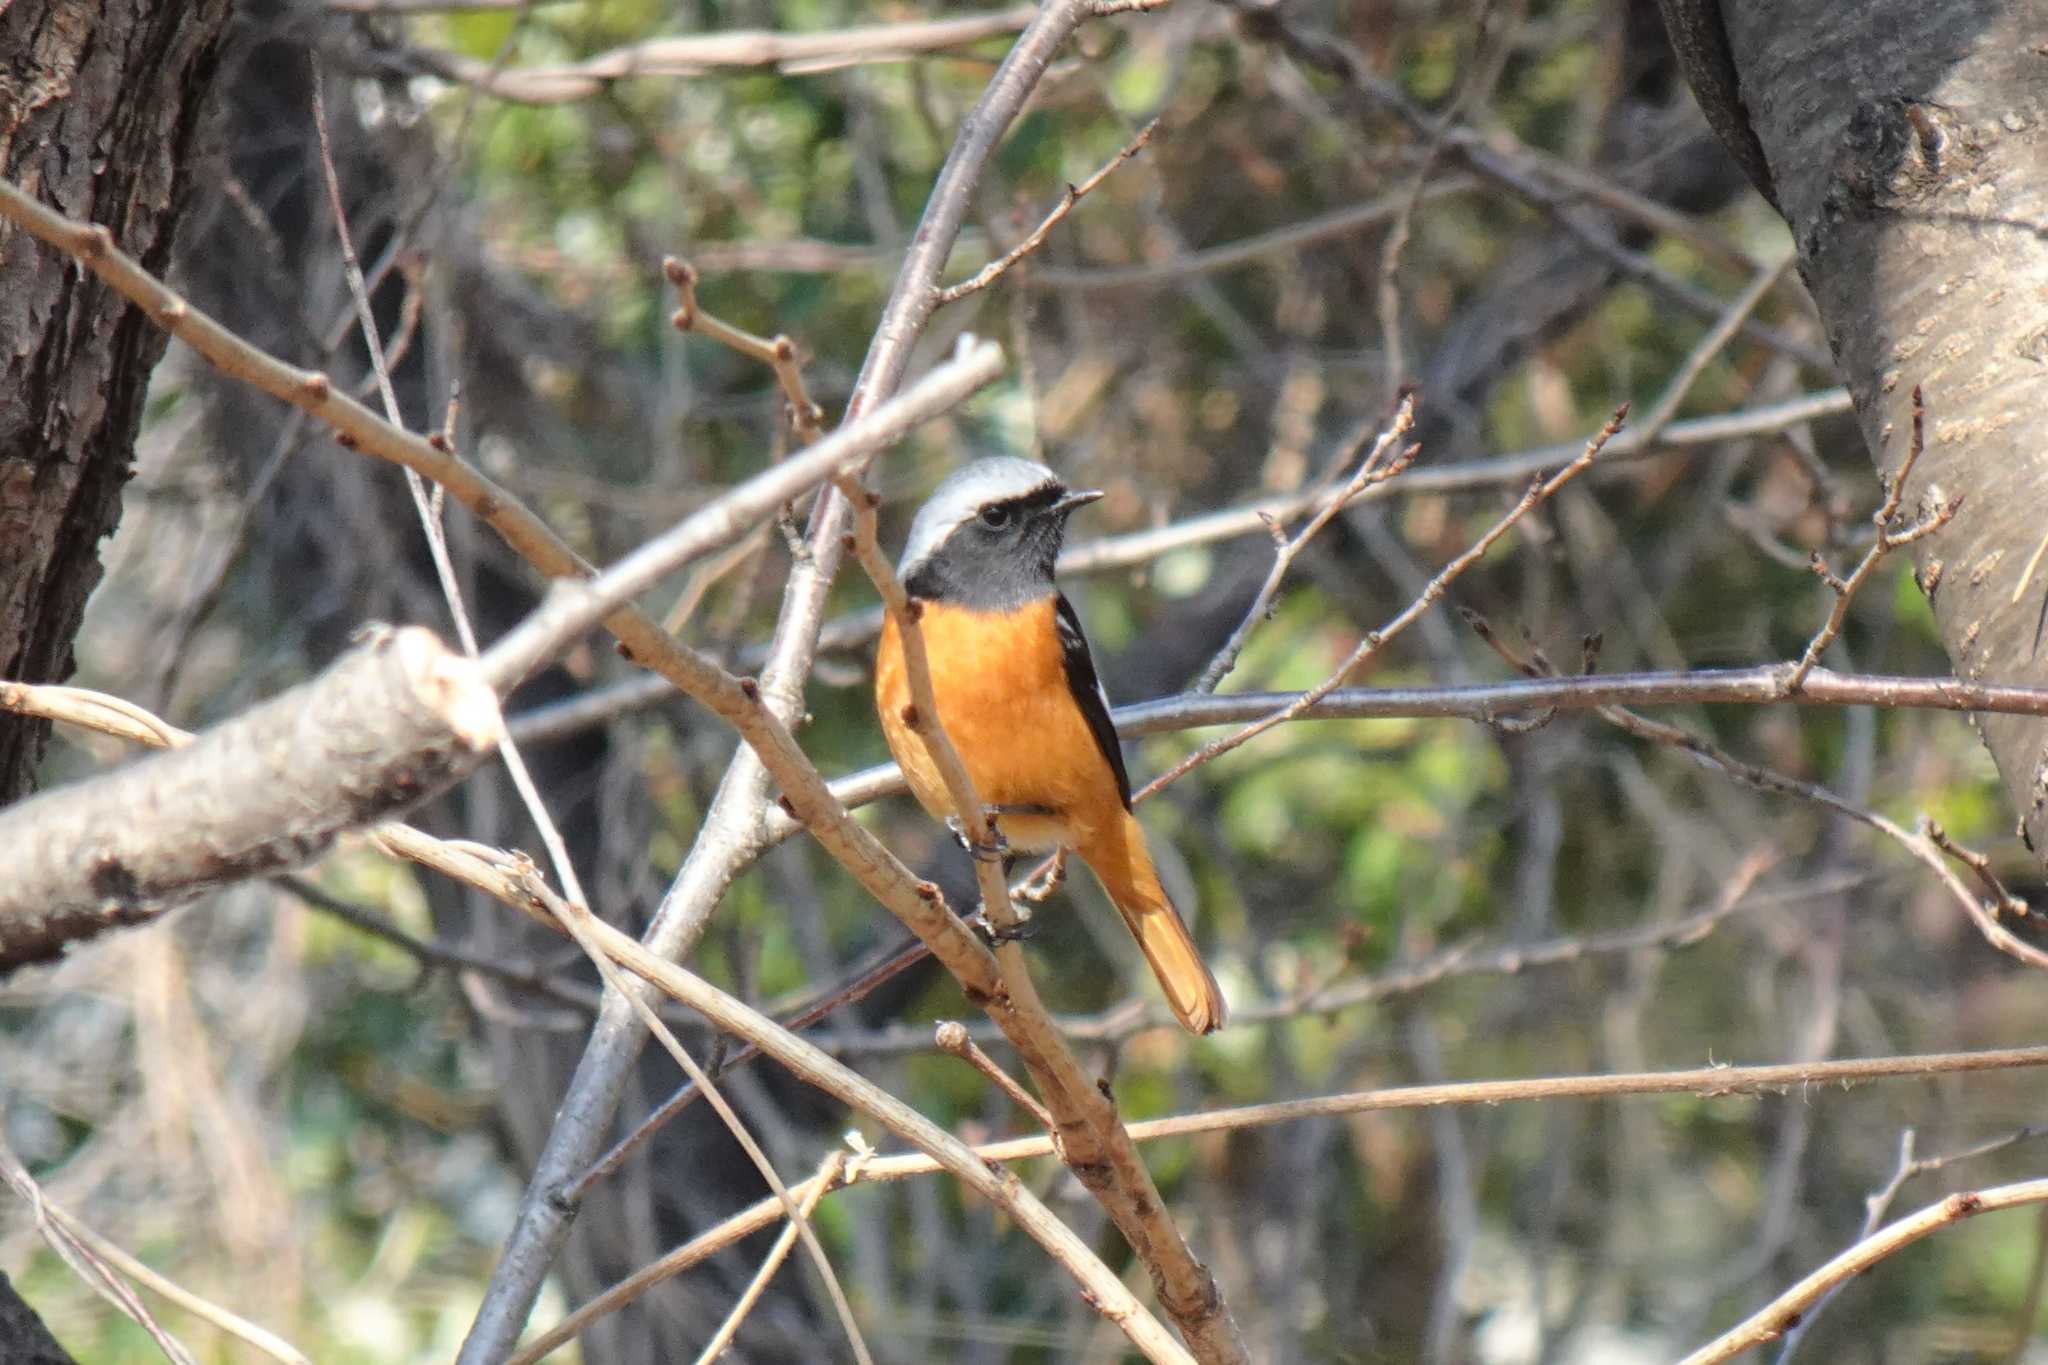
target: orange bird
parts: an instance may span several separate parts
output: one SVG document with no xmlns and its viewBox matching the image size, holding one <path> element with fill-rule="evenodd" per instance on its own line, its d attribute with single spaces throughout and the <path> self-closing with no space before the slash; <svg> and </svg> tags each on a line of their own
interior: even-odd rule
<svg viewBox="0 0 2048 1365">
<path fill-rule="evenodd" d="M 1087 864 L 1127 923 L 1182 1026 L 1199 1035 L 1224 1026 L 1227 1010 L 1221 991 L 1159 880 L 1142 830 L 1131 811 L 1129 781 L 1116 731 L 1077 615 L 1054 581 L 1054 568 L 1069 514 L 1102 494 L 1068 489 L 1047 466 L 1003 456 L 975 461 L 946 479 L 916 514 L 897 573 L 917 603 L 940 721 L 969 772 L 979 798 L 995 810 L 1004 844 L 1018 851 L 1071 850 Z M 876 663 L 876 703 L 886 739 L 918 801 L 937 818 L 947 819 L 952 804 L 936 764 L 905 718 L 912 698 L 894 619 L 885 620 Z"/>
</svg>

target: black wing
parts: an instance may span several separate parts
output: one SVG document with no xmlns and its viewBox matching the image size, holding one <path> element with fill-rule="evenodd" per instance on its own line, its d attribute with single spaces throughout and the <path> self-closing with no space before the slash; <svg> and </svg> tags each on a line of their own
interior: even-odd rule
<svg viewBox="0 0 2048 1365">
<path fill-rule="evenodd" d="M 1062 592 L 1056 596 L 1056 628 L 1062 652 L 1067 681 L 1075 701 L 1115 775 L 1123 805 L 1128 810 L 1131 805 L 1131 788 L 1119 739 L 1111 718 L 1108 701 L 1099 679 L 1077 613 Z"/>
</svg>

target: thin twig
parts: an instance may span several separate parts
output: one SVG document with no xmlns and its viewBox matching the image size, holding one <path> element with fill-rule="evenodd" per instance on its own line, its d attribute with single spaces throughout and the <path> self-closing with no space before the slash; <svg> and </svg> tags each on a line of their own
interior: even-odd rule
<svg viewBox="0 0 2048 1365">
<path fill-rule="evenodd" d="M 787 1221 L 756 1274 L 728 1313 L 720 1327 L 698 1356 L 696 1365 L 711 1365 L 728 1347 L 793 1245 L 799 1227 L 807 1224 L 823 1194 L 838 1183 L 849 1154 L 836 1149 L 828 1155 L 799 1204 L 796 1217 Z"/>
<path fill-rule="evenodd" d="M 807 1210 L 791 1194 L 750 1130 L 703 1068 L 673 1034 L 639 991 L 631 990 L 621 978 L 622 970 L 597 943 L 593 927 L 600 923 L 582 901 L 552 895 L 536 875 L 529 878 L 526 890 L 537 901 L 545 904 L 562 928 L 571 935 L 603 976 L 609 989 L 629 1001 L 642 1023 L 686 1073 L 773 1192 L 821 1276 L 858 1365 L 872 1365 L 872 1358 L 829 1258 L 810 1223 Z M 737 1311 L 730 1323 L 736 1329 L 739 1315 Z M 717 1353 L 707 1350 L 706 1360 Z"/>
<path fill-rule="evenodd" d="M 1906 1182 L 1921 1175 L 1936 1172 L 1950 1165 L 1995 1153 L 2048 1132 L 2048 1127 L 2030 1126 L 1960 1151 L 1932 1157 L 1916 1156 L 1916 1133 L 1911 1127 L 1901 1130 L 1897 1164 L 1885 1184 L 1865 1197 L 1865 1219 L 1857 1236 L 1858 1243 L 1874 1235 Z M 1775 1365 L 1789 1365 L 1801 1341 L 1846 1283 L 1841 1280 L 1830 1287 L 1784 1336 Z"/>
<path fill-rule="evenodd" d="M 1964 501 L 1961 494 L 1941 499 L 1927 509 L 1910 525 L 1895 529 L 1892 524 L 1899 513 L 1909 475 L 1924 449 L 1924 404 L 1920 385 L 1913 388 L 1911 432 L 1908 448 L 1897 470 L 1883 478 L 1884 499 L 1872 519 L 1876 535 L 1868 551 L 1846 579 L 1837 577 L 1817 551 L 1813 557 L 1812 568 L 1834 594 L 1833 606 L 1826 620 L 1809 643 L 1788 680 L 1787 687 L 1796 693 L 1842 629 L 1855 595 L 1891 552 L 1938 530 L 1952 519 Z"/>
<path fill-rule="evenodd" d="M 2048 952 L 2014 934 L 1999 921 L 2012 899 L 1991 879 L 1997 895 L 2005 897 L 1989 907 L 1960 880 L 1944 855 L 1950 851 L 1981 875 L 1988 875 L 1988 864 L 1949 841 L 1947 849 L 1932 836 L 1933 822 L 1923 814 L 1912 832 L 1879 813 L 1856 804 L 1819 785 L 1740 758 L 1677 725 L 1649 719 L 1621 705 L 1603 705 L 1594 709 L 1603 720 L 1636 737 L 1682 750 L 1744 784 L 1761 791 L 1803 798 L 1888 836 L 1934 873 L 1990 945 L 2026 964 L 2048 971 Z M 1791 688 L 1792 670 L 1779 674 L 1789 696 L 1799 696 Z M 1552 670 L 1539 653 L 1533 662 L 1545 673 Z"/>
<path fill-rule="evenodd" d="M 771 368 L 788 404 L 793 429 L 800 444 L 810 446 L 820 437 L 825 412 L 810 396 L 803 377 L 798 348 L 791 338 L 783 334 L 764 339 L 704 311 L 696 300 L 697 273 L 689 264 L 670 256 L 663 261 L 664 273 L 680 300 L 671 317 L 671 325 L 683 333 L 694 332 Z"/>
<path fill-rule="evenodd" d="M 1434 577 L 1409 605 L 1376 630 L 1369 631 L 1356 649 L 1315 688 L 1239 730 L 1208 743 L 1134 794 L 1133 802 L 1143 800 L 1199 766 L 1227 753 L 1277 725 L 1296 719 L 1326 697 L 1438 601 L 1462 573 L 1481 558 L 1516 523 L 1590 466 L 1627 417 L 1625 403 L 1585 445 L 1578 457 L 1550 477 L 1535 479 L 1519 501 Z"/>
<path fill-rule="evenodd" d="M 1774 289 L 1797 255 L 1789 248 L 1773 261 L 1756 269 L 1748 286 L 1730 303 L 1668 379 L 1657 400 L 1642 417 L 1636 438 L 1644 448 L 1654 446 L 1672 423 L 1698 379 L 1731 342 L 1761 302 Z"/>
<path fill-rule="evenodd" d="M 1014 33 L 1030 24 L 1034 10 L 1015 7 L 1007 11 L 807 33 L 735 29 L 722 32 L 646 39 L 574 63 L 494 69 L 492 65 L 457 53 L 415 48 L 410 55 L 441 77 L 469 84 L 503 99 L 536 104 L 563 103 L 587 98 L 620 79 L 688 76 L 719 68 L 768 67 L 788 72 L 818 72 L 862 63 L 907 60 L 920 53 L 952 48 Z"/>
<path fill-rule="evenodd" d="M 1381 244 L 1377 270 L 1376 309 L 1380 330 L 1386 393 L 1399 394 L 1408 384 L 1406 352 L 1401 323 L 1399 267 L 1413 228 L 1414 217 L 1442 151 L 1444 135 L 1460 120 L 1466 107 L 1482 96 L 1482 87 L 1488 84 L 1488 74 L 1497 77 L 1500 66 L 1483 60 L 1496 0 L 1478 0 L 1472 62 L 1456 93 L 1423 135 L 1424 147 L 1404 199 Z"/>
<path fill-rule="evenodd" d="M 286 1365 L 311 1365 L 306 1356 L 275 1334 L 176 1284 L 50 1201 L 11 1148 L 0 1135 L 0 1175 L 31 1207 L 38 1230 L 60 1257 L 77 1269 L 94 1289 L 138 1321 L 171 1359 L 190 1365 L 191 1356 L 157 1324 L 131 1292 L 113 1276 L 116 1271 L 228 1335 Z"/>
<path fill-rule="evenodd" d="M 1371 1112 L 1424 1109 L 1450 1105 L 1494 1106 L 1504 1103 L 1573 1101 L 1678 1094 L 1706 1097 L 1810 1092 L 1814 1087 L 1856 1085 L 1891 1079 L 2048 1067 L 2048 1046 L 1994 1051 L 1886 1057 L 1761 1066 L 1718 1065 L 1687 1070 L 1440 1084 L 1354 1092 L 1134 1122 L 1128 1128 L 1134 1140 L 1145 1142 Z M 540 1340 L 558 1344 L 597 1317 L 783 1217 L 777 1200 L 758 1201 L 597 1296 Z M 841 1185 L 899 1180 L 937 1172 L 942 1165 L 921 1153 L 877 1156 L 848 1171 Z M 977 1160 L 1005 1164 L 1054 1154 L 1050 1136 L 1035 1135 L 979 1145 L 970 1150 Z M 809 1182 L 791 1188 L 801 1198 L 811 1193 Z"/>
<path fill-rule="evenodd" d="M 1116 1324 L 1150 1361 L 1185 1363 L 1193 1359 L 1071 1229 L 1012 1176 L 993 1166 L 921 1114 L 751 1008 L 682 967 L 653 954 L 637 940 L 592 917 L 579 925 L 610 959 L 729 1032 L 756 1043 L 801 1080 L 814 1085 L 880 1122 L 998 1207 L 1044 1247 L 1079 1283 L 1094 1308 Z M 537 880 L 529 888 L 551 915 L 576 914 Z M 565 1340 L 551 1331 L 527 1349 L 536 1354 Z"/>
<path fill-rule="evenodd" d="M 317 48 L 311 55 L 311 102 L 324 181 L 342 255 L 344 271 L 386 420 L 393 428 L 406 429 L 390 375 L 391 370 L 374 315 L 369 292 L 356 255 L 330 139 L 324 94 L 324 75 Z M 462 595 L 447 541 L 440 489 L 431 492 L 418 471 L 409 467 L 403 472 L 429 551 L 437 581 L 466 656 L 474 660 L 480 655 L 477 636 Z M 569 897 L 580 903 L 585 895 L 566 845 L 515 740 L 501 734 L 498 752 L 523 806 L 534 823 L 556 875 Z M 456 404 L 452 396 L 442 429 L 426 437 L 430 445 L 450 453 Z"/>
<path fill-rule="evenodd" d="M 914 938 L 867 969 L 853 975 L 780 1024 L 793 1032 L 799 1032 L 847 1005 L 858 1001 L 898 974 L 932 956 L 928 945 Z M 658 1130 L 702 1095 L 693 1081 L 682 1086 L 585 1171 L 565 1194 L 571 1201 L 579 1201 L 593 1184 L 611 1174 Z M 748 1041 L 722 1060 L 713 1073 L 722 1074 L 750 1061 L 760 1054 L 759 1046 Z"/>
<path fill-rule="evenodd" d="M 1018 1082 L 999 1066 L 973 1041 L 967 1028 L 956 1021 L 941 1021 L 934 1030 L 934 1042 L 939 1049 L 962 1059 L 992 1082 L 1017 1105 L 1031 1115 L 1049 1132 L 1056 1131 L 1056 1123 L 1046 1108 Z"/>
<path fill-rule="evenodd" d="M 1233 1022 L 1249 1024 L 1340 1012 L 1366 1004 L 1398 999 L 1450 981 L 1485 975 L 1514 975 L 1536 969 L 1573 964 L 1608 955 L 1688 948 L 1706 940 L 1728 917 L 1841 895 L 1881 877 L 1876 873 L 1845 874 L 1731 900 L 1725 895 L 1706 909 L 1669 922 L 1598 934 L 1568 936 L 1531 943 L 1490 947 L 1479 941 L 1459 943 L 1413 963 L 1395 965 L 1363 976 L 1348 976 L 1342 966 L 1292 994 L 1233 1006 Z M 1113 1043 L 1173 1022 L 1161 1008 L 1133 1000 L 1090 1015 L 1059 1017 L 1062 1033 L 1078 1041 Z M 843 1031 L 820 1041 L 833 1055 L 845 1057 L 918 1054 L 928 1043 L 928 1035 L 914 1026 L 894 1025 L 859 1033 Z M 969 1030 L 980 1042 L 996 1036 L 983 1025 Z"/>
<path fill-rule="evenodd" d="M 942 307 L 988 287 L 1020 261 L 1038 249 L 1053 229 L 1069 215 L 1080 201 L 1121 165 L 1137 155 L 1150 141 L 1159 124 L 1156 118 L 1146 124 L 1119 153 L 1080 183 L 1068 185 L 1060 201 L 1025 238 L 999 258 L 986 265 L 972 277 L 936 291 L 934 302 Z"/>
<path fill-rule="evenodd" d="M 1333 495 L 1319 488 L 1311 494 L 1311 505 L 1321 504 L 1300 530 L 1290 537 L 1281 532 L 1277 521 L 1270 523 L 1276 543 L 1275 558 L 1267 576 L 1236 629 L 1189 689 L 1196 694 L 1212 693 L 1234 667 L 1255 625 L 1269 618 L 1278 592 L 1292 563 L 1310 541 L 1366 487 L 1388 481 L 1408 468 L 1418 450 L 1413 445 L 1401 450 L 1390 462 L 1387 458 L 1412 428 L 1415 402 L 1413 393 L 1400 397 L 1392 420 L 1379 434 L 1355 472 Z M 1350 461 L 1372 429 L 1362 426 L 1353 441 L 1347 443 L 1331 466 L 1334 472 Z"/>
</svg>

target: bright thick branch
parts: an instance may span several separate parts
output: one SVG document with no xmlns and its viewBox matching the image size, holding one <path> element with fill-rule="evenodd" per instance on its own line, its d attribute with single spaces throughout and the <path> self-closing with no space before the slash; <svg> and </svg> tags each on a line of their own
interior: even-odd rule
<svg viewBox="0 0 2048 1365">
<path fill-rule="evenodd" d="M 495 698 L 473 661 L 448 651 L 428 630 L 412 628 L 382 634 L 346 655 L 321 676 L 203 734 L 188 746 L 146 758 L 115 772 L 48 792 L 0 812 L 0 847 L 8 850 L 9 877 L 0 886 L 0 971 L 57 956 L 66 946 L 247 877 L 286 870 L 320 856 L 341 834 L 394 816 L 462 779 L 496 745 L 503 726 Z"/>
</svg>

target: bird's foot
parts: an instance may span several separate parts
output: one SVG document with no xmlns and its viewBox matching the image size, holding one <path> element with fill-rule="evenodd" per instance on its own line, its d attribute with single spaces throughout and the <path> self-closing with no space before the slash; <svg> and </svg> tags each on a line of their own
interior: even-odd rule
<svg viewBox="0 0 2048 1365">
<path fill-rule="evenodd" d="M 1041 903 L 1050 897 L 1064 882 L 1066 871 L 1066 850 L 1062 848 L 1055 851 L 1041 873 L 1028 879 L 1012 893 L 1016 898 L 1035 903 Z"/>
<path fill-rule="evenodd" d="M 1039 930 L 1026 906 L 1012 906 L 1017 918 L 1014 923 L 1006 927 L 999 927 L 989 919 L 985 907 L 979 908 L 969 917 L 968 923 L 984 935 L 993 946 L 1009 942 L 1024 942 L 1036 936 Z"/>
<path fill-rule="evenodd" d="M 958 816 L 947 816 L 945 822 L 955 839 L 977 862 L 1003 864 L 1010 856 L 1009 845 L 993 819 L 994 808 L 990 808 L 992 813 L 980 838 L 972 837 Z"/>
</svg>

